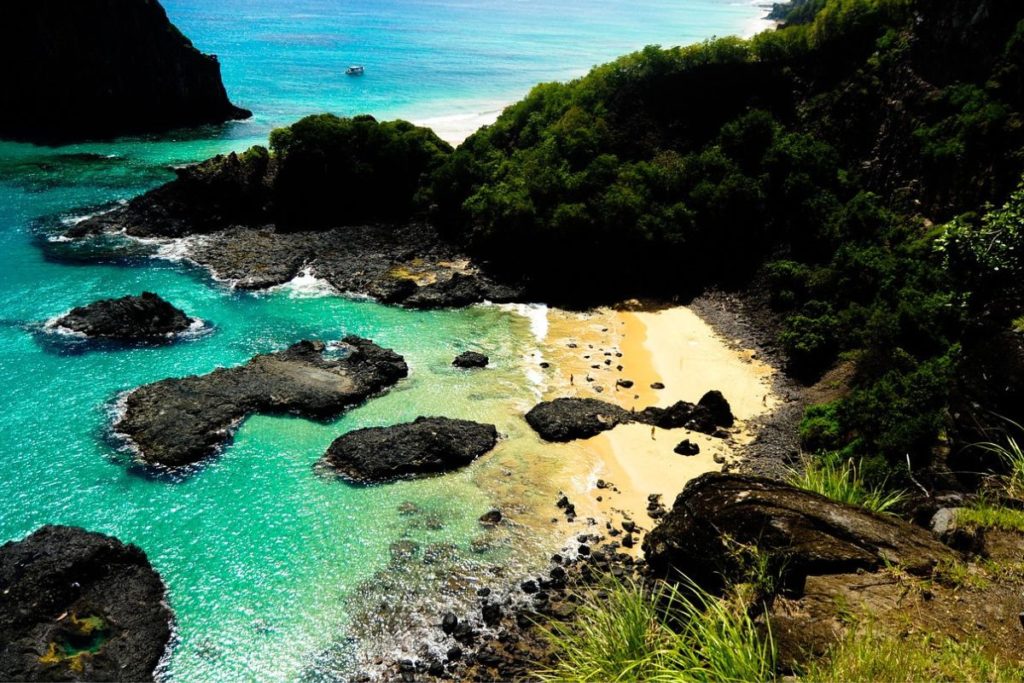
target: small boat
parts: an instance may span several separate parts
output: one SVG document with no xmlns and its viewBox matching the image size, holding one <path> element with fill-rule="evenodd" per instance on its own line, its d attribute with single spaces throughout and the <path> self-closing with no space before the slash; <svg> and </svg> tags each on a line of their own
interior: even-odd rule
<svg viewBox="0 0 1024 683">
<path fill-rule="evenodd" d="M 352 65 L 347 68 L 345 72 L 346 74 L 351 76 L 362 75 L 364 74 L 364 67 L 361 65 Z"/>
</svg>

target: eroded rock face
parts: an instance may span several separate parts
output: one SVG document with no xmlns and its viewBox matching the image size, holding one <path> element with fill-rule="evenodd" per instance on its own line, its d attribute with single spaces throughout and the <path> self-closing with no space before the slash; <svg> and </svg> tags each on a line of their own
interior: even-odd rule
<svg viewBox="0 0 1024 683">
<path fill-rule="evenodd" d="M 0 43 L 0 62 L 19 66 L 7 70 L 0 94 L 0 136 L 44 142 L 65 142 L 92 137 L 105 137 L 246 118 L 252 114 L 231 104 L 226 95 L 216 57 L 201 53 L 169 20 L 157 0 L 79 0 L 68 2 L 14 0 L 4 4 L 4 39 Z"/>
<path fill-rule="evenodd" d="M 154 293 L 144 292 L 139 296 L 127 296 L 117 299 L 100 300 L 86 306 L 77 307 L 55 321 L 55 325 L 83 334 L 91 338 L 125 341 L 147 341 L 166 340 L 189 329 L 195 320 Z"/>
<path fill-rule="evenodd" d="M 742 573 L 741 559 L 743 546 L 755 547 L 770 554 L 787 577 L 798 582 L 809 575 L 834 574 L 879 569 L 889 562 L 914 575 L 928 575 L 938 561 L 952 557 L 951 551 L 925 531 L 892 516 L 874 514 L 777 481 L 755 477 L 709 473 L 692 480 L 678 496 L 671 511 L 644 539 L 643 548 L 648 565 L 657 575 L 669 578 L 683 573 L 704 586 L 715 587 L 725 578 L 740 578 Z"/>
<path fill-rule="evenodd" d="M 464 466 L 491 450 L 497 442 L 498 434 L 494 425 L 476 423 L 471 421 L 438 417 L 419 417 L 414 422 L 386 427 L 361 429 L 345 434 L 333 442 L 322 460 L 322 464 L 346 479 L 359 483 L 378 483 L 396 479 L 423 476 L 453 470 Z"/>
<path fill-rule="evenodd" d="M 545 440 L 555 442 L 564 442 L 592 437 L 617 425 L 631 421 L 630 413 L 619 406 L 592 398 L 560 398 L 543 402 L 530 410 L 525 417 L 529 425 Z"/>
<path fill-rule="evenodd" d="M 125 414 L 114 426 L 116 432 L 130 439 L 145 462 L 172 468 L 192 464 L 212 454 L 227 441 L 241 420 L 253 413 L 290 413 L 313 419 L 328 419 L 388 387 L 408 375 L 408 367 L 401 356 L 366 339 L 348 335 L 343 341 L 344 358 L 330 359 L 323 356 L 327 346 L 323 342 L 303 341 L 284 351 L 256 356 L 244 365 L 215 371 L 205 375 L 161 380 L 132 391 L 127 397 Z"/>
<path fill-rule="evenodd" d="M 169 640 L 172 614 L 164 602 L 166 588 L 141 549 L 110 537 L 73 527 L 44 526 L 24 539 L 0 545 L 0 680 L 150 681 Z"/>
</svg>

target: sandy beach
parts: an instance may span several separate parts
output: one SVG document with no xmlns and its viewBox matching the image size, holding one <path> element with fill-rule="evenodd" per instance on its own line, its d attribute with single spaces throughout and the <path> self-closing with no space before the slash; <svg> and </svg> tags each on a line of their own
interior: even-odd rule
<svg viewBox="0 0 1024 683">
<path fill-rule="evenodd" d="M 601 309 L 584 313 L 550 310 L 548 332 L 542 351 L 552 370 L 544 394 L 545 400 L 566 396 L 595 397 L 638 411 L 650 405 L 667 406 L 680 400 L 695 402 L 708 390 L 719 389 L 729 401 L 737 421 L 726 440 L 681 429 L 663 430 L 640 424 L 626 424 L 591 439 L 546 447 L 565 450 L 565 457 L 580 464 L 572 478 L 577 498 L 572 499 L 580 515 L 615 521 L 627 516 L 643 529 L 651 528 L 653 520 L 647 515 L 648 495 L 659 494 L 667 507 L 690 479 L 706 472 L 719 470 L 734 457 L 735 447 L 751 438 L 746 426 L 751 419 L 772 408 L 778 402 L 771 389 L 774 369 L 717 332 L 685 306 L 646 311 Z M 684 457 L 672 451 L 685 438 L 700 446 L 700 454 Z M 621 380 L 634 383 L 627 389 L 616 383 Z M 598 480 L 603 480 L 610 486 L 598 489 Z"/>
</svg>

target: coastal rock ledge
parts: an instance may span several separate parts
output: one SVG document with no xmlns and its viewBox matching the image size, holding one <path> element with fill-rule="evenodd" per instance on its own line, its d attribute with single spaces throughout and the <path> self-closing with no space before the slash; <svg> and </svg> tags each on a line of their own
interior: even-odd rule
<svg viewBox="0 0 1024 683">
<path fill-rule="evenodd" d="M 249 117 L 252 113 L 233 105 L 227 98 L 217 57 L 201 53 L 170 21 L 157 0 L 77 0 L 70 2 L 11 0 L 4 3 L 4 39 L 0 43 L 0 60 L 8 65 L 0 95 L 0 137 L 48 143 L 64 143 L 82 139 L 167 130 L 175 127 L 199 125 Z"/>
<path fill-rule="evenodd" d="M 154 293 L 144 292 L 139 296 L 126 296 L 121 298 L 100 300 L 85 306 L 75 308 L 54 322 L 54 326 L 82 334 L 90 338 L 124 341 L 151 341 L 166 340 L 189 329 L 195 320 Z"/>
<path fill-rule="evenodd" d="M 0 545 L 0 680 L 150 681 L 171 637 L 171 613 L 165 602 L 165 586 L 141 549 L 107 536 L 74 527 L 45 525 L 24 539 Z"/>
<path fill-rule="evenodd" d="M 391 426 L 356 430 L 340 437 L 332 443 L 320 463 L 347 480 L 362 484 L 379 483 L 396 479 L 424 476 L 453 470 L 464 466 L 494 448 L 499 438 L 495 426 L 464 420 L 441 417 L 419 417 L 414 422 Z"/>
<path fill-rule="evenodd" d="M 892 564 L 915 576 L 929 575 L 937 562 L 953 557 L 952 551 L 925 530 L 889 515 L 874 514 L 858 507 L 835 502 L 823 496 L 773 480 L 749 476 L 709 473 L 690 481 L 676 499 L 671 510 L 643 541 L 644 556 L 654 575 L 669 578 L 684 574 L 705 587 L 716 588 L 724 578 L 740 580 L 746 570 L 744 553 L 736 549 L 755 548 L 769 556 L 791 585 L 800 586 L 809 575 L 837 574 L 876 570 Z"/>
<path fill-rule="evenodd" d="M 127 438 L 146 463 L 171 468 L 192 464 L 212 454 L 229 439 L 240 422 L 251 413 L 289 413 L 312 419 L 329 419 L 407 376 L 409 369 L 401 355 L 356 336 L 347 336 L 331 353 L 340 352 L 338 359 L 325 356 L 328 346 L 318 341 L 302 341 L 284 351 L 256 356 L 243 366 L 218 369 L 206 375 L 166 379 L 138 388 L 127 395 L 124 416 L 113 425 L 115 432 Z"/>
</svg>

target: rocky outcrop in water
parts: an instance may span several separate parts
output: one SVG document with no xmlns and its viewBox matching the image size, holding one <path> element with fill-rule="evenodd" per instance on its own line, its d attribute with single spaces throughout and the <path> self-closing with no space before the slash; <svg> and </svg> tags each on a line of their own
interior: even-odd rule
<svg viewBox="0 0 1024 683">
<path fill-rule="evenodd" d="M 525 419 L 538 434 L 547 441 L 562 442 L 589 438 L 624 423 L 637 422 L 665 429 L 683 428 L 707 434 L 718 434 L 720 428 L 731 427 L 735 421 L 728 403 L 719 391 L 710 391 L 696 404 L 680 401 L 666 408 L 650 407 L 638 412 L 630 412 L 614 404 L 591 398 L 561 398 L 540 403 L 526 414 Z"/>
<path fill-rule="evenodd" d="M 456 367 L 467 369 L 484 368 L 489 364 L 489 358 L 485 355 L 477 352 L 467 351 L 458 355 L 453 361 L 452 365 Z"/>
<path fill-rule="evenodd" d="M 11 66 L 5 71 L 4 86 L 0 91 L 0 137 L 57 143 L 95 137 L 105 137 L 247 118 L 251 113 L 232 104 L 225 93 L 217 57 L 201 53 L 169 20 L 157 0 L 77 0 L 73 2 L 13 0 L 4 4 L 4 38 L 0 43 L 0 61 Z"/>
<path fill-rule="evenodd" d="M 117 299 L 100 300 L 86 306 L 77 307 L 55 321 L 53 325 L 94 338 L 127 341 L 143 341 L 166 340 L 189 329 L 194 320 L 156 294 L 144 292 L 139 296 L 127 296 Z"/>
<path fill-rule="evenodd" d="M 73 527 L 44 526 L 24 539 L 0 545 L 0 680 L 150 681 L 169 640 L 171 613 L 165 603 L 165 587 L 141 549 L 110 537 Z"/>
<path fill-rule="evenodd" d="M 768 554 L 790 582 L 799 583 L 809 575 L 850 573 L 860 570 L 874 570 L 891 563 L 914 575 L 928 575 L 939 560 L 952 558 L 951 551 L 925 530 L 891 516 L 874 514 L 777 481 L 755 477 L 709 473 L 689 482 L 662 521 L 644 539 L 643 548 L 647 564 L 656 575 L 667 578 L 678 577 L 680 573 L 707 587 L 719 586 L 723 578 L 743 580 L 745 549 L 755 548 Z"/>
<path fill-rule="evenodd" d="M 476 423 L 471 421 L 438 417 L 419 417 L 414 422 L 386 427 L 359 429 L 344 435 L 333 442 L 321 462 L 346 479 L 359 483 L 378 483 L 401 478 L 417 477 L 449 471 L 463 467 L 492 449 L 497 442 L 498 434 L 494 425 Z"/>
<path fill-rule="evenodd" d="M 326 344 L 314 341 L 303 341 L 284 351 L 256 356 L 244 365 L 215 371 L 206 375 L 167 379 L 135 389 L 127 396 L 124 416 L 114 425 L 114 431 L 130 440 L 146 463 L 173 468 L 194 463 L 212 454 L 227 441 L 239 423 L 251 413 L 287 413 L 313 419 L 327 419 L 389 387 L 408 374 L 408 367 L 401 356 L 366 339 L 348 335 L 343 340 L 344 357 L 333 359 L 325 356 Z"/>
</svg>

